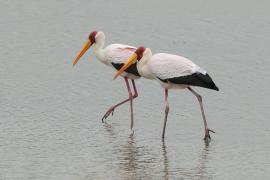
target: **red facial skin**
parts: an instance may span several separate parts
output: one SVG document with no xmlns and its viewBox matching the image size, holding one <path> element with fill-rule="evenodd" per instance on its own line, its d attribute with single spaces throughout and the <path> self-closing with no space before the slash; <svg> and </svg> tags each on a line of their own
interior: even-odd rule
<svg viewBox="0 0 270 180">
<path fill-rule="evenodd" d="M 96 42 L 95 37 L 97 33 L 97 31 L 92 31 L 94 32 L 91 32 L 89 36 L 89 40 L 90 40 L 92 44 Z"/>
<path fill-rule="evenodd" d="M 137 55 L 137 60 L 140 60 L 142 57 L 145 50 L 145 47 L 141 46 L 140 47 L 139 46 L 135 52 Z"/>
</svg>

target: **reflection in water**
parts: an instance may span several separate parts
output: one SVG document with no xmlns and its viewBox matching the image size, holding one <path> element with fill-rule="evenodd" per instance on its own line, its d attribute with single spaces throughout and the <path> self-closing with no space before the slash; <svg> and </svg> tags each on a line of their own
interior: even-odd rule
<svg viewBox="0 0 270 180">
<path fill-rule="evenodd" d="M 136 138 L 133 132 L 131 132 L 130 137 L 129 135 L 128 139 L 124 145 L 120 145 L 122 144 L 118 141 L 117 143 L 116 140 L 124 140 L 120 137 L 119 137 L 117 133 L 111 125 L 105 123 L 104 125 L 105 129 L 108 133 L 109 134 L 110 142 L 115 144 L 113 149 L 113 153 L 116 157 L 116 159 L 114 163 L 118 164 L 118 169 L 116 169 L 117 173 L 121 178 L 122 179 L 140 179 L 147 176 L 145 173 L 146 166 L 143 165 L 148 162 L 145 161 L 141 161 L 142 157 L 144 154 L 144 147 L 139 147 L 136 145 L 135 138 Z"/>
<path fill-rule="evenodd" d="M 123 147 L 125 151 L 124 152 L 123 163 L 125 171 L 129 173 L 131 175 L 132 179 L 137 177 L 137 169 L 139 168 L 138 163 L 139 150 L 136 145 L 136 143 L 134 139 L 135 137 L 132 135 L 130 135 L 126 145 L 124 146 Z"/>
<path fill-rule="evenodd" d="M 116 132 L 115 134 L 114 127 L 112 125 L 105 122 L 104 121 L 103 126 L 104 126 L 106 131 L 109 133 L 109 137 L 113 137 L 112 138 L 116 137 Z"/>
<path fill-rule="evenodd" d="M 213 179 L 213 177 L 211 173 L 210 174 L 208 167 L 207 169 L 207 164 L 209 160 L 209 156 L 210 148 L 209 143 L 206 143 L 204 149 L 203 147 L 202 152 L 200 156 L 198 165 L 196 169 L 195 170 L 195 175 L 200 179 Z"/>
<path fill-rule="evenodd" d="M 122 151 L 120 159 L 119 167 L 121 172 L 121 179 L 127 179 L 131 180 L 140 179 L 152 179 L 152 177 L 147 177 L 152 174 L 150 169 L 154 159 L 148 158 L 152 155 L 151 154 L 150 152 L 146 150 L 144 146 L 141 146 L 141 147 L 136 144 L 135 135 L 130 135 L 128 139 L 126 144 L 122 146 Z"/>
<path fill-rule="evenodd" d="M 166 142 L 162 141 L 162 144 L 158 146 L 160 148 L 155 148 L 152 146 L 154 143 L 150 144 L 146 144 L 139 146 L 140 142 L 136 141 L 136 135 L 130 135 L 125 142 L 121 145 L 122 140 L 126 138 L 122 136 L 115 131 L 113 126 L 105 123 L 104 125 L 105 129 L 108 133 L 109 138 L 110 142 L 114 144 L 112 151 L 113 151 L 113 162 L 116 166 L 113 167 L 113 169 L 121 179 L 127 179 L 131 180 L 140 179 L 159 179 L 161 178 L 165 180 L 174 179 L 214 179 L 208 168 L 207 163 L 209 159 L 210 146 L 207 144 L 203 147 L 199 156 L 198 157 L 198 162 L 195 161 L 194 167 L 179 167 L 182 163 L 175 165 L 175 156 L 176 154 L 170 151 L 170 148 L 166 146 Z"/>
<path fill-rule="evenodd" d="M 162 140 L 162 144 L 163 158 L 164 169 L 163 171 L 164 173 L 163 178 L 164 180 L 168 180 L 169 174 L 168 167 L 169 169 L 169 163 L 167 155 L 166 146 L 165 142 L 166 141 Z"/>
<path fill-rule="evenodd" d="M 205 179 L 213 179 L 213 178 L 209 172 L 207 172 L 207 167 L 206 165 L 208 160 L 209 148 L 209 143 L 205 143 L 205 147 L 203 149 L 200 157 L 199 158 L 199 162 L 197 167 L 189 169 L 185 168 L 178 168 L 174 170 L 169 170 L 169 164 L 168 153 L 167 153 L 165 141 L 162 141 L 162 148 L 163 154 L 162 152 L 163 158 L 163 163 L 164 167 L 163 172 L 163 178 L 164 180 L 168 180 L 170 176 L 169 172 L 172 172 L 171 176 L 183 179 L 189 178 L 193 179 L 195 179 L 193 178 L 202 180 Z"/>
<path fill-rule="evenodd" d="M 207 163 L 209 151 L 209 143 L 205 143 L 205 147 L 204 147 L 200 158 L 198 168 L 197 166 L 199 179 L 212 179 L 211 175 L 209 173 L 208 175 L 207 168 L 206 163 Z"/>
</svg>

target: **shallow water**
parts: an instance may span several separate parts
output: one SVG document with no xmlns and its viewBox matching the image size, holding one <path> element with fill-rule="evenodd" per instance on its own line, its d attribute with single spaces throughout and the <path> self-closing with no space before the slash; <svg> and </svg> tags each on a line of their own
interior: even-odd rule
<svg viewBox="0 0 270 180">
<path fill-rule="evenodd" d="M 2 0 L 0 8 L 0 37 L 1 41 L 0 76 L 0 179 L 158 179 L 270 179 L 270 174 L 270 131 L 269 110 L 270 93 L 269 88 L 270 26 L 268 1 L 253 2 L 241 1 L 184 1 L 108 1 L 104 0 L 82 1 L 36 1 Z M 167 52 L 184 55 L 206 69 L 220 88 L 219 92 L 196 88 L 203 96 L 209 127 L 216 131 L 209 146 L 203 143 L 203 126 L 198 104 L 192 94 L 187 91 L 169 91 L 170 110 L 165 143 L 160 139 L 163 122 L 164 103 L 163 91 L 156 82 L 145 80 L 137 81 L 140 96 L 134 101 L 135 119 L 134 136 L 130 136 L 128 104 L 119 108 L 105 123 L 101 123 L 101 118 L 109 106 L 127 97 L 127 94 L 123 80 L 111 81 L 114 71 L 100 63 L 90 53 L 81 60 L 76 68 L 72 68 L 71 62 L 91 31 L 96 29 L 104 31 L 107 36 L 107 44 L 114 42 L 124 43 L 138 46 L 142 44 L 151 48 L 153 52 Z"/>
</svg>

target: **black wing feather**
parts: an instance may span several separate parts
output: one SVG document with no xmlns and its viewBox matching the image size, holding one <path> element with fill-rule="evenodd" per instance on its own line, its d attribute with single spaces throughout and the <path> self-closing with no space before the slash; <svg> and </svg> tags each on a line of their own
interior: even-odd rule
<svg viewBox="0 0 270 180">
<path fill-rule="evenodd" d="M 198 86 L 210 89 L 216 90 L 218 91 L 219 89 L 215 84 L 210 76 L 206 72 L 206 74 L 199 73 L 195 73 L 190 75 L 184 76 L 176 77 L 165 79 L 159 79 L 164 82 L 170 82 L 176 84 L 181 84 L 185 85 Z"/>
<path fill-rule="evenodd" d="M 141 76 L 138 71 L 137 67 L 137 63 L 135 63 L 133 64 L 126 69 L 125 72 L 135 75 L 140 77 Z M 116 70 L 120 70 L 122 67 L 123 65 L 124 67 L 124 63 L 111 63 L 114 67 Z"/>
</svg>

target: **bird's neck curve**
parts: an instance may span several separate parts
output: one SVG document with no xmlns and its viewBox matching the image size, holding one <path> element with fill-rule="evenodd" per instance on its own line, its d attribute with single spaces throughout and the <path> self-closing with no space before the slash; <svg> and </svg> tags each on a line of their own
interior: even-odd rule
<svg viewBox="0 0 270 180">
<path fill-rule="evenodd" d="M 102 62 L 105 63 L 108 63 L 104 61 L 106 61 L 106 58 L 104 54 L 104 48 L 105 40 L 105 36 L 102 32 L 96 39 L 96 41 L 94 47 L 93 52 L 97 58 L 98 59 Z"/>
<path fill-rule="evenodd" d="M 152 74 L 149 69 L 148 64 L 148 63 L 152 56 L 152 53 L 150 49 L 148 52 L 144 54 L 144 55 L 141 59 L 137 64 L 137 67 L 139 74 L 145 78 L 150 79 L 154 79 L 154 76 L 153 78 Z"/>
</svg>

